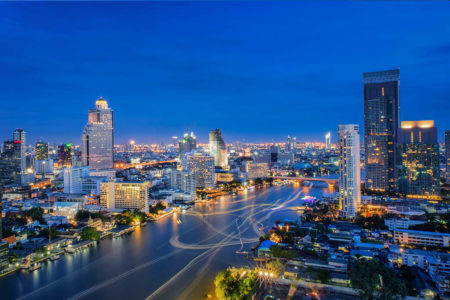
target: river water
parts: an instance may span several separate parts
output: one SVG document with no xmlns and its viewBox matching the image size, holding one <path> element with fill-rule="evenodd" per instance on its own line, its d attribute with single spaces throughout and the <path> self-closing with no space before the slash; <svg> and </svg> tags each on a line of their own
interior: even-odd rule
<svg viewBox="0 0 450 300">
<path fill-rule="evenodd" d="M 72 255 L 64 254 L 59 261 L 48 261 L 42 264 L 42 268 L 34 272 L 20 271 L 0 278 L 0 299 L 204 299 L 208 293 L 215 299 L 213 277 L 220 270 L 229 266 L 254 265 L 253 261 L 247 260 L 245 254 L 237 254 L 236 251 L 246 251 L 250 249 L 264 230 L 273 225 L 276 220 L 287 219 L 297 220 L 301 215 L 289 207 L 303 204 L 301 198 L 308 194 L 319 198 L 325 193 L 329 193 L 327 184 L 308 187 L 280 186 L 246 192 L 236 196 L 224 196 L 209 204 L 197 204 L 194 208 L 136 229 L 134 233 L 118 238 L 101 240 L 97 245 Z"/>
</svg>

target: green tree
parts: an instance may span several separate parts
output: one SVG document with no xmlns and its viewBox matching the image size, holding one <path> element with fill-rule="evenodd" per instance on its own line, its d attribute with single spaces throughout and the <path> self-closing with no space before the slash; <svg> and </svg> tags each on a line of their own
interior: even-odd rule
<svg viewBox="0 0 450 300">
<path fill-rule="evenodd" d="M 100 239 L 100 235 L 98 231 L 95 228 L 91 227 L 84 227 L 82 231 L 80 236 L 82 240 L 92 240 L 96 241 Z"/>
<path fill-rule="evenodd" d="M 39 221 L 41 224 L 45 224 L 46 223 L 44 219 L 43 218 L 44 210 L 40 207 L 33 207 L 26 212 L 26 215 L 35 221 Z"/>
<path fill-rule="evenodd" d="M 393 270 L 385 266 L 377 260 L 358 259 L 355 262 L 350 271 L 350 276 L 352 287 L 360 290 L 360 297 L 364 299 L 402 299 L 406 294 L 406 287 L 403 281 L 396 276 Z"/>
<path fill-rule="evenodd" d="M 227 269 L 219 272 L 215 278 L 214 282 L 216 289 L 216 294 L 219 299 L 250 300 L 255 292 L 257 288 L 257 275 L 253 272 L 249 272 L 245 274 Z"/>
</svg>

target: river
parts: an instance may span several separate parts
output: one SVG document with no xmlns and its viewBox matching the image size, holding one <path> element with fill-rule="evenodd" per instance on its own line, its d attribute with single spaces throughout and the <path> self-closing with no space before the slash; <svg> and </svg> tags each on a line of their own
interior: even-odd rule
<svg viewBox="0 0 450 300">
<path fill-rule="evenodd" d="M 215 299 L 213 280 L 216 272 L 229 266 L 254 265 L 253 261 L 246 259 L 244 254 L 236 254 L 240 250 L 247 251 L 253 246 L 260 235 L 278 219 L 298 219 L 300 214 L 288 207 L 301 205 L 303 196 L 308 195 L 320 198 L 323 194 L 329 192 L 327 186 L 319 185 L 308 187 L 279 186 L 260 190 L 249 191 L 237 196 L 224 196 L 209 204 L 201 203 L 183 213 L 160 220 L 139 228 L 132 234 L 119 238 L 101 240 L 97 245 L 75 254 L 64 254 L 59 261 L 48 261 L 42 264 L 42 268 L 34 272 L 20 271 L 0 278 L 0 299 L 204 299 L 208 293 Z"/>
</svg>

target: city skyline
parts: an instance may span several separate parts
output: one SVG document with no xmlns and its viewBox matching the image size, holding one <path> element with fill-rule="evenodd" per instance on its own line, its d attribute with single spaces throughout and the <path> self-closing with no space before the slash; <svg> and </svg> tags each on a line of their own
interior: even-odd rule
<svg viewBox="0 0 450 300">
<path fill-rule="evenodd" d="M 447 116 L 449 91 L 446 73 L 450 65 L 448 58 L 450 24 L 445 21 L 449 6 L 438 3 L 378 3 L 374 5 L 363 3 L 340 3 L 319 11 L 319 4 L 307 3 L 260 3 L 256 6 L 249 3 L 138 3 L 127 5 L 124 13 L 120 3 L 105 5 L 101 3 L 85 7 L 82 3 L 61 5 L 57 3 L 1 3 L 0 26 L 5 46 L 0 61 L 0 67 L 8 72 L 8 76 L 0 85 L 2 89 L 1 138 L 6 141 L 15 128 L 24 128 L 29 145 L 40 139 L 57 144 L 69 142 L 79 145 L 86 112 L 98 97 L 103 96 L 115 110 L 115 144 L 127 142 L 132 139 L 140 143 L 170 142 L 172 136 L 194 131 L 200 142 L 206 142 L 211 129 L 220 127 L 227 142 L 238 141 L 259 142 L 284 141 L 289 133 L 300 141 L 323 141 L 326 133 L 331 130 L 332 142 L 337 143 L 337 124 L 356 123 L 363 129 L 363 73 L 401 68 L 401 99 L 399 120 L 435 120 L 439 143 L 444 141 L 444 131 L 450 127 L 450 121 Z M 21 99 L 21 113 L 17 113 L 16 101 L 10 99 Z M 423 18 L 424 12 L 433 13 L 434 19 Z M 170 12 L 173 22 L 163 27 Z M 52 20 L 45 21 L 46 14 L 53 15 Z M 202 22 L 209 24 L 208 28 L 202 28 Z M 373 22 L 381 17 L 384 22 Z M 66 6 L 73 6 L 69 13 Z M 333 116 L 339 113 L 339 121 Z M 365 31 L 373 34 L 361 35 Z"/>
</svg>

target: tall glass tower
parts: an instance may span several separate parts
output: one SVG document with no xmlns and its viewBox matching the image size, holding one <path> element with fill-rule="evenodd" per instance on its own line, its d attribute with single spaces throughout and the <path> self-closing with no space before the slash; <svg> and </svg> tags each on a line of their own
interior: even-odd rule
<svg viewBox="0 0 450 300">
<path fill-rule="evenodd" d="M 210 155 L 214 157 L 215 161 L 215 165 L 216 167 L 220 167 L 222 168 L 227 166 L 228 164 L 227 150 L 226 145 L 222 137 L 222 132 L 218 129 L 214 129 L 216 130 L 211 130 L 209 136 L 209 143 Z"/>
<path fill-rule="evenodd" d="M 94 109 L 89 110 L 88 118 L 88 122 L 85 127 L 82 136 L 82 162 L 84 166 L 89 166 L 91 170 L 102 170 L 113 169 L 113 148 L 114 142 L 113 119 L 113 110 L 109 108 L 106 100 L 101 97 L 96 101 Z"/>
<path fill-rule="evenodd" d="M 364 127 L 366 159 L 366 178 L 365 187 L 371 190 L 386 191 L 395 191 L 396 187 L 395 162 L 395 145 L 397 141 L 397 130 L 399 123 L 399 102 L 400 70 L 398 69 L 386 71 L 363 73 L 364 91 Z"/>
</svg>

